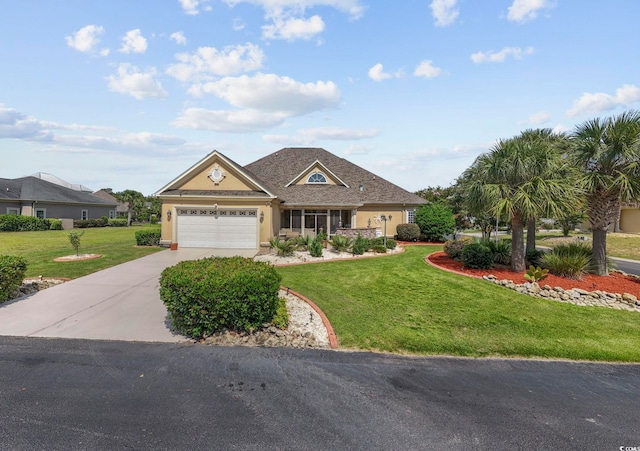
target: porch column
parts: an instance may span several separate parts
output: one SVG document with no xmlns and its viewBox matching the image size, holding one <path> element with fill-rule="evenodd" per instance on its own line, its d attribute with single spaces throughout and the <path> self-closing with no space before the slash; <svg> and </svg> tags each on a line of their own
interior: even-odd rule
<svg viewBox="0 0 640 451">
<path fill-rule="evenodd" d="M 352 209 L 351 212 L 351 220 L 352 228 L 356 228 L 357 227 L 356 220 L 357 209 Z"/>
</svg>

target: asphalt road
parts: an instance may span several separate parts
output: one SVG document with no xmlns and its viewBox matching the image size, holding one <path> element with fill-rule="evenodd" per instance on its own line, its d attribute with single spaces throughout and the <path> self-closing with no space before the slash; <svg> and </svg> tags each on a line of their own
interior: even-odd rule
<svg viewBox="0 0 640 451">
<path fill-rule="evenodd" d="M 640 446 L 640 365 L 622 365 L 524 360 L 485 360 L 442 358 L 416 358 L 364 353 L 263 348 L 224 348 L 199 345 L 132 343 L 57 339 L 0 337 L 0 450 L 26 449 L 69 450 L 164 449 L 289 450 L 538 449 L 618 450 L 622 447 Z"/>
</svg>

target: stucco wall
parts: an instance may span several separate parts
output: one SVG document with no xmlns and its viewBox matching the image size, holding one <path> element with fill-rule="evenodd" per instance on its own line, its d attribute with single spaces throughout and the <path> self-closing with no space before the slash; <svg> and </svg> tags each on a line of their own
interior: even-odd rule
<svg viewBox="0 0 640 451">
<path fill-rule="evenodd" d="M 621 212 L 620 221 L 620 231 L 626 233 L 640 233 L 640 209 L 634 208 L 622 208 Z"/>
<path fill-rule="evenodd" d="M 376 220 L 376 218 L 384 215 L 388 218 L 391 214 L 392 219 L 386 221 L 386 237 L 393 237 L 396 233 L 396 228 L 398 224 L 406 223 L 406 208 L 395 206 L 386 207 L 384 206 L 374 206 L 372 207 L 365 207 L 359 208 L 356 214 L 356 227 L 367 227 L 370 219 L 370 228 L 379 228 L 384 234 L 385 222 Z"/>
<path fill-rule="evenodd" d="M 210 165 L 204 170 L 182 185 L 179 189 L 190 190 L 234 190 L 247 191 L 251 189 L 239 178 L 238 178 L 236 174 L 223 164 L 215 163 Z M 225 172 L 225 177 L 216 185 L 209 177 L 210 171 L 217 165 Z"/>
</svg>

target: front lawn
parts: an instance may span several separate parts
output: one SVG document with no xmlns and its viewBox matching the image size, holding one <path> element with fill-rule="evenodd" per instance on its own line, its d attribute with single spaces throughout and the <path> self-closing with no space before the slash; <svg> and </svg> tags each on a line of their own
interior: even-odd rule
<svg viewBox="0 0 640 451">
<path fill-rule="evenodd" d="M 325 312 L 334 328 L 341 347 L 377 351 L 418 354 L 442 354 L 462 356 L 511 356 L 640 362 L 640 314 L 603 308 L 577 306 L 525 296 L 478 279 L 452 274 L 427 265 L 423 256 L 441 249 L 441 246 L 407 246 L 405 253 L 385 257 L 282 267 L 277 268 L 283 276 L 283 285 L 309 297 Z"/>
<path fill-rule="evenodd" d="M 23 256 L 27 261 L 27 277 L 58 277 L 76 278 L 160 251 L 160 247 L 136 247 L 135 231 L 154 228 L 159 230 L 159 226 L 144 226 L 74 229 L 79 232 L 86 231 L 81 238 L 79 254 L 102 254 L 100 258 L 88 260 L 65 262 L 54 262 L 54 258 L 75 254 L 68 237 L 69 231 L 6 232 L 0 232 L 0 254 L 5 255 Z"/>
</svg>

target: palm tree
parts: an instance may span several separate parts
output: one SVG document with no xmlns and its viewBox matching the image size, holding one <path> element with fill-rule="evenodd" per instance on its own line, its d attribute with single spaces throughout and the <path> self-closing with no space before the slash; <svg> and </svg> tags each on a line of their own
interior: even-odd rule
<svg viewBox="0 0 640 451">
<path fill-rule="evenodd" d="M 608 228 L 615 220 L 621 202 L 640 200 L 640 111 L 627 111 L 615 117 L 593 119 L 577 126 L 572 135 L 574 145 L 571 154 L 571 160 L 582 172 L 581 183 L 586 194 L 587 212 L 592 230 L 593 259 L 596 273 L 600 275 L 608 275 L 606 260 L 606 240 Z"/>
<path fill-rule="evenodd" d="M 524 141 L 532 147 L 532 151 L 546 152 L 545 148 L 553 148 L 561 152 L 567 149 L 568 141 L 567 136 L 563 133 L 555 133 L 551 128 L 544 128 L 542 129 L 529 129 L 522 132 L 517 138 Z M 535 250 L 536 232 L 536 221 L 538 218 L 534 216 L 527 217 L 526 251 Z"/>
<path fill-rule="evenodd" d="M 554 146 L 539 146 L 530 140 L 518 138 L 499 141 L 489 152 L 478 157 L 474 163 L 464 174 L 467 202 L 470 211 L 474 212 L 487 211 L 497 217 L 506 215 L 510 218 L 512 229 L 512 270 L 519 272 L 525 271 L 524 225 L 527 219 L 545 214 L 558 215 L 581 194 L 572 180 L 566 161 Z"/>
<path fill-rule="evenodd" d="M 132 190 L 124 190 L 124 191 L 113 194 L 116 199 L 121 202 L 127 206 L 127 225 L 130 226 L 132 221 L 133 212 L 137 210 L 144 201 L 144 195 L 138 191 Z"/>
</svg>

